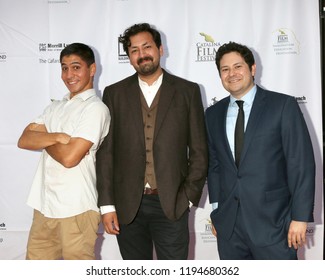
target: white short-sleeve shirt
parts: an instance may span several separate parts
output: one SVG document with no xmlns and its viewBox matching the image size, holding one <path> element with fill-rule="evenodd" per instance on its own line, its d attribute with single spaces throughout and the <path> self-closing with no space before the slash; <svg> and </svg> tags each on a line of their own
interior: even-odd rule
<svg viewBox="0 0 325 280">
<path fill-rule="evenodd" d="M 66 168 L 50 156 L 44 148 L 42 153 L 27 202 L 28 205 L 38 210 L 47 217 L 54 218 L 62 218 L 74 216 L 89 210 L 99 211 L 97 204 L 96 175 L 95 165 L 96 161 L 96 153 L 105 136 L 108 134 L 110 119 L 109 111 L 107 107 L 96 94 L 94 88 L 76 95 L 71 100 L 68 93 L 61 101 L 54 101 L 45 109 L 43 114 L 33 121 L 37 124 L 44 124 L 48 132 L 63 132 L 71 136 L 72 138 L 77 137 L 85 139 L 92 142 L 93 144 L 88 154 L 82 159 L 78 165 L 72 168 Z"/>
</svg>

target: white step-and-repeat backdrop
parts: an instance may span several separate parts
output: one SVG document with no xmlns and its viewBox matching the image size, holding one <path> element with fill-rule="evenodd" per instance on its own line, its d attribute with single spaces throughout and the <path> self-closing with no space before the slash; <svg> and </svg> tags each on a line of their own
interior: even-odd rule
<svg viewBox="0 0 325 280">
<path fill-rule="evenodd" d="M 322 125 L 319 11 L 318 0 L 123 0 L 0 0 L 0 180 L 0 259 L 7 260 L 24 259 L 28 234 L 32 218 L 32 210 L 25 203 L 39 158 L 41 153 L 17 149 L 17 140 L 25 126 L 43 111 L 52 99 L 61 99 L 67 90 L 60 78 L 59 54 L 63 47 L 74 42 L 82 42 L 88 44 L 95 50 L 98 68 L 95 86 L 100 96 L 105 86 L 135 73 L 117 39 L 125 29 L 135 23 L 146 22 L 154 25 L 162 34 L 165 55 L 162 61 L 163 67 L 172 73 L 196 82 L 201 86 L 203 103 L 207 107 L 227 95 L 220 82 L 214 60 L 214 55 L 219 46 L 230 41 L 240 42 L 252 48 L 256 57 L 257 73 L 256 82 L 263 87 L 293 95 L 297 98 L 306 119 L 313 142 L 317 165 L 317 187 L 315 205 L 315 222 L 308 226 L 308 244 L 299 251 L 299 259 L 322 260 L 324 227 L 323 218 Z M 190 216 L 191 245 L 190 258 L 198 260 L 218 259 L 215 237 L 211 234 L 209 221 L 210 207 L 205 189 L 199 208 L 193 209 Z M 105 234 L 101 228 L 96 249 L 97 259 L 121 259 L 115 237 Z"/>
</svg>

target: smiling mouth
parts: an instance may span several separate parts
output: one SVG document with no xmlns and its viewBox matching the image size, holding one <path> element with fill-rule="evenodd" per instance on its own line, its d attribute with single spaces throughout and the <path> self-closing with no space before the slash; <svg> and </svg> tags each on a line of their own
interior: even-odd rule
<svg viewBox="0 0 325 280">
<path fill-rule="evenodd" d="M 239 79 L 233 79 L 231 80 L 230 80 L 227 82 L 231 84 L 239 82 L 241 80 Z"/>
</svg>

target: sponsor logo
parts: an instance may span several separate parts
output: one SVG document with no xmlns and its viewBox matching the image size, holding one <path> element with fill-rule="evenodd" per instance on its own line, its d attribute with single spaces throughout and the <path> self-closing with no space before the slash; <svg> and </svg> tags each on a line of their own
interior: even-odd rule
<svg viewBox="0 0 325 280">
<path fill-rule="evenodd" d="M 292 31 L 286 28 L 281 28 L 276 30 L 272 33 L 273 37 L 272 40 L 273 44 L 273 48 L 276 55 L 298 55 L 300 52 L 300 44 L 296 37 L 295 33 Z"/>
<path fill-rule="evenodd" d="M 56 63 L 60 63 L 59 58 L 58 60 L 59 54 L 68 44 L 66 43 L 39 43 L 39 53 L 43 56 L 45 56 L 45 57 L 40 57 L 39 59 L 39 63 L 42 64 L 47 64 L 47 63 L 51 64 Z M 55 58 L 51 57 L 46 57 L 47 54 L 55 54 Z"/>
<path fill-rule="evenodd" d="M 307 103 L 307 98 L 304 96 L 300 96 L 302 97 L 295 97 L 297 102 L 300 104 Z"/>
<path fill-rule="evenodd" d="M 6 226 L 5 223 L 1 223 L 0 226 L 0 230 L 6 230 Z"/>
<path fill-rule="evenodd" d="M 7 56 L 5 52 L 0 52 L 0 64 L 2 62 L 6 62 Z"/>
<path fill-rule="evenodd" d="M 205 243 L 214 243 L 216 242 L 216 238 L 212 233 L 212 225 L 210 220 L 209 219 L 205 219 L 203 224 L 204 228 L 205 229 L 201 232 L 200 233 L 201 238 L 204 244 Z"/>
<path fill-rule="evenodd" d="M 123 44 L 122 43 L 121 44 L 119 39 L 120 39 L 121 35 L 120 36 L 118 39 L 118 59 L 119 63 L 129 63 L 129 59 L 126 52 L 125 52 L 123 48 Z"/>
<path fill-rule="evenodd" d="M 314 226 L 312 227 L 307 227 L 306 231 L 306 235 L 309 236 L 313 236 L 315 232 L 315 227 Z"/>
<path fill-rule="evenodd" d="M 216 42 L 212 36 L 206 33 L 200 31 L 199 35 L 201 36 L 201 40 L 196 43 L 196 62 L 214 62 L 215 60 L 215 55 L 218 49 L 221 45 L 221 43 L 220 42 Z"/>
<path fill-rule="evenodd" d="M 49 4 L 67 4 L 71 1 L 69 0 L 45 0 L 45 2 L 47 2 Z"/>
<path fill-rule="evenodd" d="M 217 97 L 214 97 L 210 99 L 210 103 L 208 103 L 208 107 L 209 107 L 217 103 L 219 100 L 217 100 Z"/>
<path fill-rule="evenodd" d="M 69 45 L 65 43 L 54 43 L 56 44 L 50 43 L 39 43 L 39 51 L 42 52 L 51 52 L 55 51 L 60 52 L 67 46 Z"/>
</svg>

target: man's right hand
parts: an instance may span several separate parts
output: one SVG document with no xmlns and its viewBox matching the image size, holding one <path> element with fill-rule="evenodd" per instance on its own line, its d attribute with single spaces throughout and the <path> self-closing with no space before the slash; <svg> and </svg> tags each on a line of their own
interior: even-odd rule
<svg viewBox="0 0 325 280">
<path fill-rule="evenodd" d="M 119 234 L 119 225 L 116 212 L 110 212 L 103 215 L 102 216 L 102 222 L 104 226 L 105 230 L 108 234 L 112 234 L 114 235 Z"/>
</svg>

